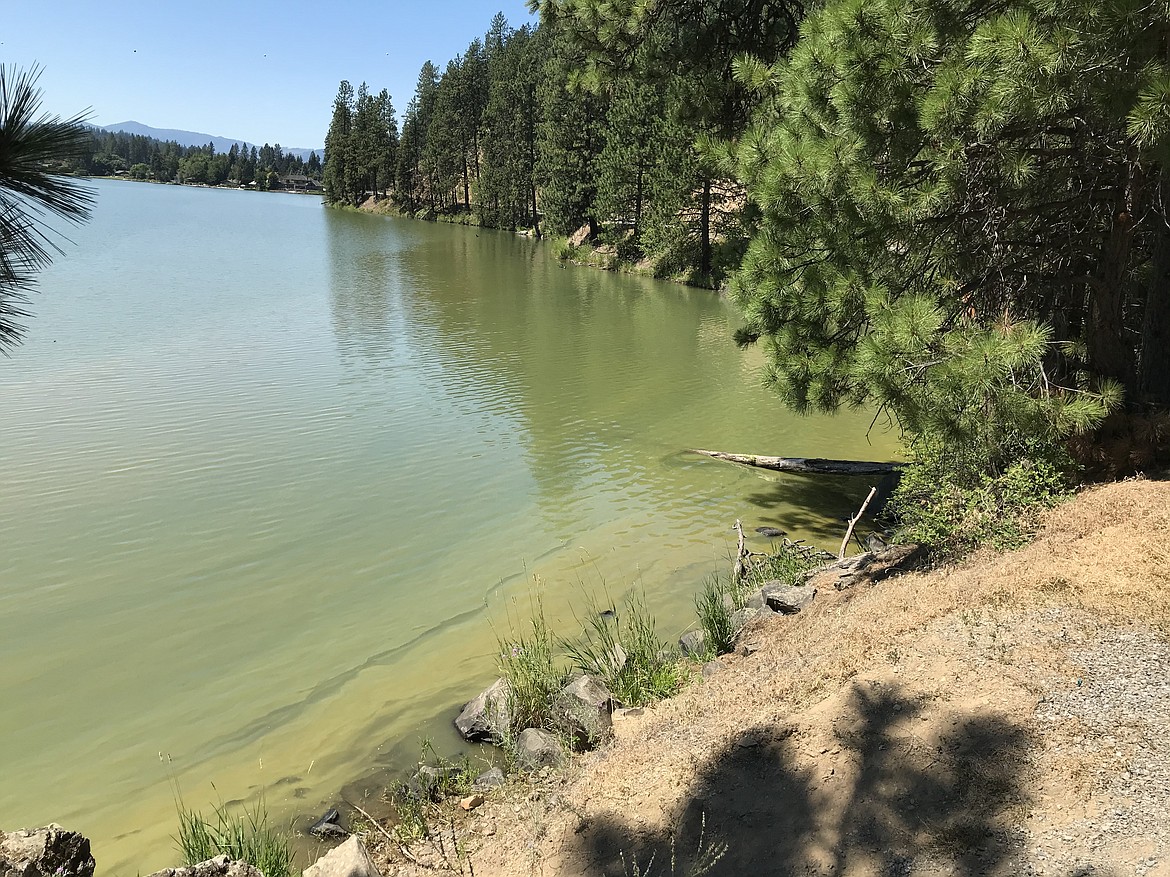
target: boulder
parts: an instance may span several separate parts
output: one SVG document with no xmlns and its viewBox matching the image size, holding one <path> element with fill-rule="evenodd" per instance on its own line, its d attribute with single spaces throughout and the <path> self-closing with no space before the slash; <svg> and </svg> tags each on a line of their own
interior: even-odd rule
<svg viewBox="0 0 1170 877">
<path fill-rule="evenodd" d="M 766 583 L 761 589 L 768 607 L 774 611 L 786 614 L 795 614 L 812 602 L 817 592 L 816 588 L 810 585 L 792 586 L 780 581 Z"/>
<path fill-rule="evenodd" d="M 507 679 L 500 678 L 465 705 L 454 723 L 460 734 L 468 741 L 483 741 L 497 743 L 502 741 L 511 722 L 510 707 L 512 692 Z"/>
<path fill-rule="evenodd" d="M 688 632 L 681 637 L 679 641 L 679 645 L 682 652 L 685 656 L 693 657 L 702 655 L 706 649 L 706 633 L 702 630 L 694 630 Z"/>
<path fill-rule="evenodd" d="M 557 697 L 556 704 L 558 731 L 563 731 L 578 749 L 594 748 L 613 732 L 611 715 L 615 705 L 612 695 L 601 681 L 586 674 L 573 680 L 564 687 Z"/>
<path fill-rule="evenodd" d="M 564 750 L 559 741 L 554 735 L 540 729 L 528 728 L 521 732 L 516 743 L 516 752 L 517 762 L 522 770 L 534 771 L 544 767 L 559 767 L 564 761 L 565 755 Z"/>
<path fill-rule="evenodd" d="M 166 869 L 154 873 L 149 877 L 263 877 L 262 873 L 253 866 L 245 862 L 231 859 L 225 854 L 192 866 L 174 869 Z"/>
<path fill-rule="evenodd" d="M 303 877 L 382 877 L 374 864 L 360 839 L 355 834 L 346 841 L 328 852 L 303 872 Z"/>
<path fill-rule="evenodd" d="M 760 608 L 744 607 L 732 613 L 730 620 L 733 633 L 733 639 L 739 636 L 750 621 L 763 614 L 765 610 Z"/>
<path fill-rule="evenodd" d="M 94 877 L 95 861 L 91 854 L 89 840 L 79 833 L 68 831 L 55 824 L 51 824 L 46 827 L 7 833 L 0 831 L 0 877 Z"/>
<path fill-rule="evenodd" d="M 503 785 L 505 781 L 504 771 L 496 766 L 482 773 L 475 779 L 474 784 L 475 788 L 485 790 L 499 787 Z"/>
</svg>

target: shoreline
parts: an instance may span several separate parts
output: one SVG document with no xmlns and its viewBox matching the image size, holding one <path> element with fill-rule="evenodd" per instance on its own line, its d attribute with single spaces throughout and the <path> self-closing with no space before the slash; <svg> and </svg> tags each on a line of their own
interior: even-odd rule
<svg viewBox="0 0 1170 877">
<path fill-rule="evenodd" d="M 702 844 L 724 847 L 712 873 L 875 873 L 883 854 L 937 869 L 986 874 L 1065 873 L 1078 862 L 1161 875 L 1170 853 L 1170 787 L 1148 786 L 1142 776 L 1170 774 L 1170 743 L 1132 734 L 1118 721 L 1155 722 L 1162 711 L 1160 667 L 1170 666 L 1170 556 L 1160 538 L 1170 527 L 1170 482 L 1139 480 L 1091 487 L 1051 512 L 1033 543 L 1006 554 L 983 553 L 963 564 L 844 588 L 795 616 L 772 618 L 751 628 L 738 649 L 672 699 L 616 724 L 614 740 L 598 751 L 574 757 L 567 770 L 516 777 L 469 812 L 450 806 L 450 830 L 483 877 L 532 873 L 583 876 L 677 847 L 685 864 Z M 365 835 L 382 872 L 413 876 L 444 864 L 444 857 L 425 843 L 397 851 L 378 828 Z M 854 811 L 859 806 L 889 832 L 875 861 L 872 836 Z M 906 820 L 918 799 L 927 805 L 919 830 Z M 787 825 L 776 844 L 763 826 Z M 1138 675 L 1116 668 L 1116 662 L 1137 661 Z"/>
</svg>

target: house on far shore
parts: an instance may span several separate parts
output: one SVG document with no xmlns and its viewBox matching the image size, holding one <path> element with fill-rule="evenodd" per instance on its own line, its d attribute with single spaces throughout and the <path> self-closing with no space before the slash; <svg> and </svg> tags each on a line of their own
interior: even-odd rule
<svg viewBox="0 0 1170 877">
<path fill-rule="evenodd" d="M 280 183 L 281 187 L 289 191 L 295 191 L 308 192 L 321 191 L 322 187 L 319 182 L 305 175 L 295 174 L 280 177 Z"/>
</svg>

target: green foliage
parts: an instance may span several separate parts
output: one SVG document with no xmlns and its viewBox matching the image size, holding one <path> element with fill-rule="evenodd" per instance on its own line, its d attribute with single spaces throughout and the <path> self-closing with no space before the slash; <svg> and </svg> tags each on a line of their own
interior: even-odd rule
<svg viewBox="0 0 1170 877">
<path fill-rule="evenodd" d="M 516 633 L 499 639 L 498 668 L 511 686 L 510 709 L 512 728 L 515 732 L 532 727 L 553 730 L 557 727 L 553 706 L 557 696 L 570 679 L 569 669 L 560 662 L 554 651 L 555 638 L 546 624 L 542 608 L 538 605 L 529 621 L 529 631 Z"/>
<path fill-rule="evenodd" d="M 761 97 L 755 123 L 739 141 L 736 164 L 762 216 L 732 289 L 748 320 L 741 340 L 763 339 L 768 348 L 771 382 L 785 402 L 800 411 L 833 410 L 843 405 L 884 406 L 912 435 L 992 447 L 1015 433 L 1037 433 L 1049 441 L 1093 427 L 1127 395 L 1170 402 L 1170 371 L 1162 353 L 1168 325 L 1163 284 L 1170 253 L 1162 177 L 1163 124 L 1170 107 L 1162 98 L 1170 8 L 1130 1 L 1103 6 L 1082 0 L 1045 0 L 973 7 L 962 0 L 831 0 L 805 20 L 797 47 L 786 65 L 739 64 L 735 73 Z"/>
<path fill-rule="evenodd" d="M 1033 534 L 1038 513 L 1057 504 L 1071 493 L 1074 468 L 1068 455 L 1045 441 L 1022 438 L 997 450 L 1002 462 L 993 463 L 975 448 L 921 440 L 912 447 L 913 457 L 891 499 L 889 510 L 898 522 L 898 541 L 926 544 L 937 560 L 955 560 L 984 545 L 1003 550 L 1019 547 Z"/>
<path fill-rule="evenodd" d="M 278 831 L 269 825 L 267 812 L 261 800 L 251 809 L 244 805 L 238 813 L 230 811 L 224 803 L 215 807 L 213 817 L 208 818 L 179 804 L 179 834 L 176 840 L 185 866 L 191 866 L 226 853 L 231 859 L 250 863 L 267 877 L 291 877 L 293 873 L 293 854 L 287 834 Z"/>
<path fill-rule="evenodd" d="M 739 592 L 750 592 L 768 582 L 778 581 L 791 586 L 802 584 L 807 573 L 821 565 L 825 556 L 820 553 L 792 543 L 786 542 L 776 546 L 772 553 L 759 557 L 754 557 L 748 568 Z"/>
<path fill-rule="evenodd" d="M 91 192 L 51 169 L 84 153 L 87 134 L 80 115 L 66 120 L 40 112 L 41 92 L 37 86 L 40 70 L 16 71 L 0 63 L 0 353 L 19 341 L 22 331 L 19 321 L 25 316 L 23 304 L 37 272 L 48 265 L 57 246 L 58 234 L 45 220 L 49 214 L 77 224 L 88 218 L 93 199 Z"/>
<path fill-rule="evenodd" d="M 561 640 L 562 648 L 580 671 L 600 679 L 619 702 L 627 706 L 647 706 L 677 693 L 685 681 L 685 675 L 679 663 L 679 655 L 660 640 L 655 632 L 655 622 L 646 605 L 644 595 L 638 593 L 630 596 L 620 608 L 611 604 L 601 611 L 593 600 L 588 605 L 588 615 L 581 638 L 577 640 Z"/>
<path fill-rule="evenodd" d="M 695 608 L 701 630 L 704 632 L 707 651 L 714 655 L 724 654 L 732 651 L 735 631 L 731 616 L 742 604 L 742 598 L 729 579 L 716 573 L 707 576 L 702 589 L 695 597 Z"/>
</svg>

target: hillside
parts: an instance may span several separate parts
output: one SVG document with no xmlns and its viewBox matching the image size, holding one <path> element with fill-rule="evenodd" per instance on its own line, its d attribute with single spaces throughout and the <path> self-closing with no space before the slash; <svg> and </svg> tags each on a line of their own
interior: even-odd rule
<svg viewBox="0 0 1170 877">
<path fill-rule="evenodd" d="M 1036 541 L 1015 553 L 978 557 L 963 567 L 913 574 L 840 592 L 824 587 L 810 608 L 796 616 L 774 617 L 748 634 L 715 672 L 642 717 L 618 723 L 615 743 L 578 761 L 567 776 L 518 781 L 469 815 L 456 811 L 453 825 L 477 875 L 642 874 L 653 854 L 653 874 L 671 874 L 672 840 L 679 874 L 691 873 L 697 847 L 724 852 L 709 874 L 1170 875 L 1170 742 L 1164 732 L 1170 720 L 1170 482 L 1140 480 L 1097 487 L 1051 513 Z M 385 874 L 423 873 L 394 849 L 374 852 Z M 412 851 L 421 862 L 441 863 L 437 849 Z"/>
<path fill-rule="evenodd" d="M 185 147 L 204 146 L 211 141 L 217 152 L 227 153 L 233 145 L 240 145 L 249 149 L 254 145 L 241 139 L 175 129 L 158 129 L 139 122 L 130 120 L 100 127 L 105 131 L 120 132 L 151 137 L 164 142 L 174 141 Z M 324 154 L 324 147 L 304 148 L 282 146 L 282 152 L 307 160 L 314 150 L 321 159 Z"/>
</svg>

